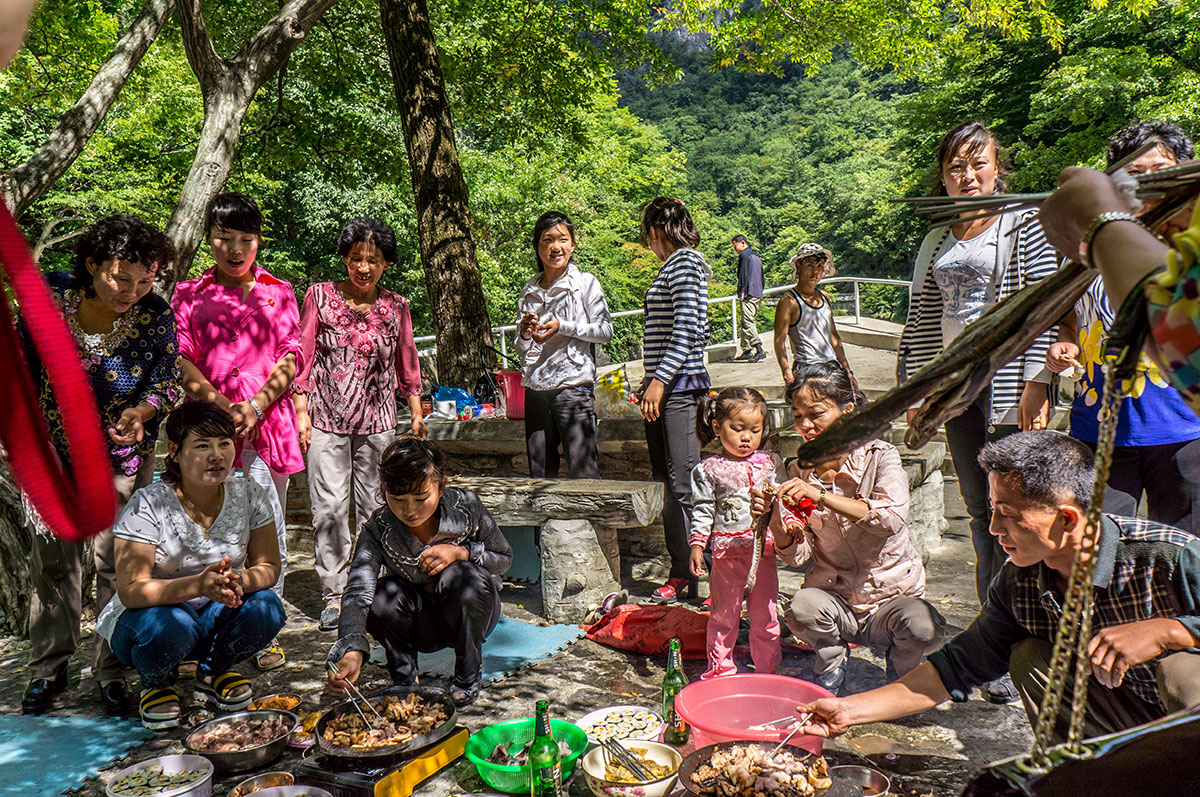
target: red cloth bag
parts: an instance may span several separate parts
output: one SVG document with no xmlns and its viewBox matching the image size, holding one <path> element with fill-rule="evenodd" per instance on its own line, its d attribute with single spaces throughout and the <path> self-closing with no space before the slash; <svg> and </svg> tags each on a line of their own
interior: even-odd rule
<svg viewBox="0 0 1200 797">
<path fill-rule="evenodd" d="M 67 541 L 81 541 L 111 526 L 116 516 L 116 502 L 107 447 L 99 422 L 99 412 L 88 376 L 81 366 L 77 344 L 35 264 L 17 225 L 4 203 L 0 200 L 0 265 L 7 277 L 60 408 L 72 457 L 74 481 L 66 474 L 46 432 L 31 373 L 15 329 L 7 295 L 0 282 L 0 406 L 0 438 L 14 478 L 51 531 Z"/>
</svg>

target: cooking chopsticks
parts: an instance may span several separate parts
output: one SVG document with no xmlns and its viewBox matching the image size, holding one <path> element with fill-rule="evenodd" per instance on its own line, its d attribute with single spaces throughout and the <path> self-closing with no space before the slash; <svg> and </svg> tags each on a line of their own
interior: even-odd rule
<svg viewBox="0 0 1200 797">
<path fill-rule="evenodd" d="M 368 709 L 374 714 L 376 718 L 382 721 L 383 717 L 368 699 L 365 698 L 350 680 L 343 680 L 351 694 L 351 704 L 358 712 L 368 728 L 374 728 L 372 723 L 363 712 L 359 705 L 360 702 L 365 703 Z M 335 675 L 341 676 L 340 671 L 336 665 L 331 662 L 327 662 L 327 668 Z"/>
<path fill-rule="evenodd" d="M 634 776 L 643 781 L 655 780 L 656 776 L 648 770 L 635 756 L 614 740 L 605 739 L 600 742 L 602 749 L 620 765 L 629 770 Z"/>
<path fill-rule="evenodd" d="M 801 715 L 796 726 L 792 730 L 766 757 L 769 762 L 791 739 L 814 714 L 810 712 Z"/>
</svg>

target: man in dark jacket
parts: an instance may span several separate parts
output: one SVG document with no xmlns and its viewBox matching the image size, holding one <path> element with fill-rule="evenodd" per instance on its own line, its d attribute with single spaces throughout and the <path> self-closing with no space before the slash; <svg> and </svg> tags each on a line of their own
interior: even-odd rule
<svg viewBox="0 0 1200 797">
<path fill-rule="evenodd" d="M 737 272 L 739 309 L 740 313 L 739 342 L 741 353 L 735 359 L 739 361 L 759 362 L 765 359 L 766 355 L 757 328 L 757 314 L 764 293 L 763 268 L 761 259 L 749 246 L 745 235 L 737 235 L 732 240 L 733 247 L 739 258 Z"/>
</svg>

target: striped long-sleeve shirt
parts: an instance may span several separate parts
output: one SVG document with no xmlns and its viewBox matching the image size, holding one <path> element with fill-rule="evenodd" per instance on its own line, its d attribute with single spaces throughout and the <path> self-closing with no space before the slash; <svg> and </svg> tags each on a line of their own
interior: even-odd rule
<svg viewBox="0 0 1200 797">
<path fill-rule="evenodd" d="M 712 270 L 698 251 L 690 248 L 681 248 L 674 251 L 663 264 L 645 295 L 644 372 L 643 391 L 653 378 L 666 384 L 666 392 L 707 389 L 711 384 L 704 362 L 704 347 L 708 338 L 707 306 L 708 302 L 707 284 Z"/>
<path fill-rule="evenodd" d="M 901 337 L 897 379 L 902 382 L 941 353 L 943 346 L 942 326 L 943 302 L 931 265 L 949 234 L 949 229 L 934 229 L 927 235 L 920 248 L 915 267 L 908 317 Z M 1052 275 L 1058 269 L 1058 259 L 1054 249 L 1047 241 L 1040 222 L 1035 219 L 1010 237 L 1008 232 L 1036 210 L 1021 214 L 1006 214 L 998 220 L 1001 264 L 996 293 L 997 302 Z M 1026 382 L 1051 383 L 1052 375 L 1045 365 L 1046 351 L 1056 338 L 1056 326 L 1039 336 L 1021 356 L 1000 368 L 991 386 L 990 424 L 1017 424 L 1017 407 Z M 1003 250 L 1010 246 L 1012 251 L 1005 257 Z"/>
</svg>

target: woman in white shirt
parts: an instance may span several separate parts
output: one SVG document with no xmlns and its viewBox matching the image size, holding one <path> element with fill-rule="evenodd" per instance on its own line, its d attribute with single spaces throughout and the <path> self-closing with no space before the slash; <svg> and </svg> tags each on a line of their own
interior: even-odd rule
<svg viewBox="0 0 1200 797">
<path fill-rule="evenodd" d="M 604 294 L 596 277 L 580 270 L 571 260 L 575 247 L 573 224 L 565 214 L 550 210 L 536 221 L 532 237 L 539 273 L 529 280 L 522 292 L 518 306 L 520 317 L 516 348 L 521 359 L 525 397 L 525 429 L 531 476 L 557 478 L 559 471 L 559 444 L 565 449 L 569 478 L 600 478 L 597 447 L 598 422 L 594 407 L 593 383 L 597 375 L 593 348 L 612 339 L 613 327 Z"/>
<path fill-rule="evenodd" d="M 163 480 L 135 492 L 114 526 L 117 594 L 97 619 L 97 630 L 123 664 L 137 668 L 143 685 L 139 711 L 144 727 L 156 730 L 179 725 L 180 699 L 174 688 L 181 660 L 197 659 L 196 695 L 222 711 L 242 710 L 252 699 L 250 683 L 230 668 L 237 662 L 248 658 L 272 640 L 286 619 L 281 599 L 271 590 L 281 569 L 273 511 L 266 492 L 249 478 L 229 478 L 234 462 L 235 427 L 230 415 L 209 401 L 190 402 L 173 411 L 167 419 L 168 455 Z"/>
</svg>

